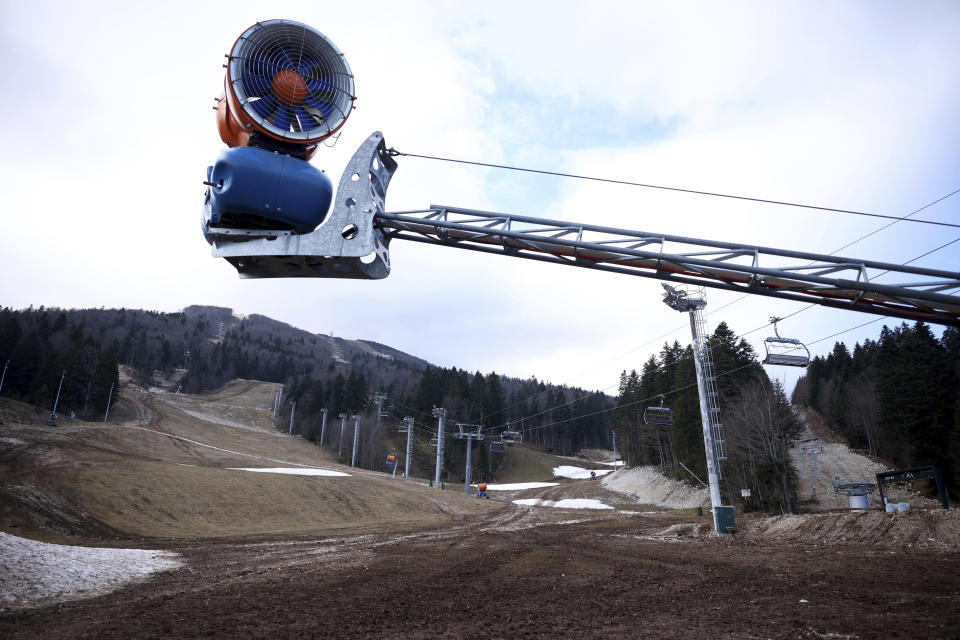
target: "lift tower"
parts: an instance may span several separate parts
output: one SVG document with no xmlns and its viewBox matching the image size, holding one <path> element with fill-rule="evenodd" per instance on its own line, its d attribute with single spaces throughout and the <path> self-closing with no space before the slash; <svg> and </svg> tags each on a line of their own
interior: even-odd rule
<svg viewBox="0 0 960 640">
<path fill-rule="evenodd" d="M 705 294 L 702 288 L 679 289 L 663 283 L 665 291 L 663 302 L 675 310 L 689 313 L 693 342 L 694 359 L 697 377 L 698 391 L 704 438 L 707 471 L 715 531 L 718 535 L 726 532 L 726 520 L 721 520 L 722 507 L 719 486 L 721 476 L 720 461 L 726 459 L 722 424 L 717 392 L 716 377 L 706 330 L 706 325 L 703 310 L 707 304 Z"/>
</svg>

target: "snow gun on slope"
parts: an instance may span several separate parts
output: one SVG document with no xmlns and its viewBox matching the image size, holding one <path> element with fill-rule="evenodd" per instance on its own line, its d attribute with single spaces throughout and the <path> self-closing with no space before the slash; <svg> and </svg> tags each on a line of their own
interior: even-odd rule
<svg viewBox="0 0 960 640">
<path fill-rule="evenodd" d="M 339 199 L 323 231 L 333 235 L 325 240 L 331 259 L 290 257 L 291 245 L 326 221 L 333 197 L 333 186 L 326 174 L 308 163 L 322 141 L 338 133 L 353 109 L 355 80 L 343 54 L 324 34 L 302 23 L 279 19 L 255 23 L 238 38 L 227 55 L 224 93 L 216 104 L 217 126 L 222 140 L 230 147 L 219 155 L 214 166 L 208 167 L 202 221 L 203 237 L 214 246 L 214 255 L 228 259 L 243 277 L 316 276 L 322 273 L 330 277 L 371 277 L 370 270 L 388 273 L 385 256 L 377 265 L 378 243 L 374 241 L 371 223 L 362 224 L 355 218 L 363 212 L 383 209 L 383 196 L 392 171 L 379 166 L 378 158 L 394 169 L 396 165 L 386 154 L 380 133 L 371 136 L 345 172 L 338 191 Z M 358 180 L 369 174 L 371 180 Z"/>
</svg>

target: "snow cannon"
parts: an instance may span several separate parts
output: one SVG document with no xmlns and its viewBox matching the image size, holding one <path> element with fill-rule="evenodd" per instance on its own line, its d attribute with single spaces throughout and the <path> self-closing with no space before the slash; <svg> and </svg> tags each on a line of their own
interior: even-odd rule
<svg viewBox="0 0 960 640">
<path fill-rule="evenodd" d="M 221 138 L 230 148 L 221 153 L 212 167 L 208 167 L 202 225 L 205 238 L 212 244 L 220 237 L 235 240 L 269 237 L 273 234 L 302 234 L 311 232 L 325 219 L 333 197 L 332 180 L 308 162 L 322 141 L 336 134 L 347 120 L 355 100 L 353 75 L 341 51 L 322 33 L 304 24 L 290 20 L 275 19 L 256 23 L 241 34 L 227 55 L 224 93 L 215 104 L 217 125 Z"/>
</svg>

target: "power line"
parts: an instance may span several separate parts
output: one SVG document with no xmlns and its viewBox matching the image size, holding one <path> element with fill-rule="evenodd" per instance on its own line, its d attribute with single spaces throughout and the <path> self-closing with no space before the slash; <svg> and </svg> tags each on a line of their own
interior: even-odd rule
<svg viewBox="0 0 960 640">
<path fill-rule="evenodd" d="M 888 219 L 956 228 L 960 228 L 960 224 L 926 220 L 917 220 L 894 216 L 784 201 L 674 187 L 630 181 L 535 169 L 443 157 L 401 152 L 391 148 L 389 151 L 390 155 L 410 157 L 523 172 L 630 186 L 701 195 L 807 209 L 829 212 Z"/>
</svg>

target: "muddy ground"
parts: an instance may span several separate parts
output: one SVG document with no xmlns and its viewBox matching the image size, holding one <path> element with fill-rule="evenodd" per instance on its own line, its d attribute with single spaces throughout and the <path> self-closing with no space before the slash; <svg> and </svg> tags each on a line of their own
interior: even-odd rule
<svg viewBox="0 0 960 640">
<path fill-rule="evenodd" d="M 913 510 L 901 513 L 829 513 L 763 518 L 738 515 L 736 536 L 714 538 L 709 518 L 639 503 L 634 496 L 607 490 L 599 482 L 567 480 L 543 489 L 496 493 L 489 502 L 470 498 L 457 489 L 439 490 L 336 464 L 330 453 L 296 438 L 279 437 L 269 423 L 269 389 L 237 383 L 230 393 L 184 398 L 129 392 L 116 421 L 106 425 L 66 422 L 55 430 L 21 408 L 0 403 L 4 427 L 0 457 L 0 527 L 10 534 L 66 544 L 168 550 L 180 554 L 181 568 L 157 573 L 103 595 L 72 597 L 0 608 L 0 638 L 348 638 L 395 635 L 408 638 L 960 638 L 960 512 Z M 236 465 L 277 466 L 277 460 L 349 471 L 350 478 L 312 478 L 231 471 Z M 593 498 L 614 508 L 606 511 L 515 506 L 516 498 Z M 517 455 L 515 472 L 523 476 L 541 464 Z"/>
<path fill-rule="evenodd" d="M 956 638 L 960 624 L 960 555 L 950 550 L 903 551 L 853 545 L 769 544 L 747 537 L 720 540 L 694 534 L 701 520 L 664 514 L 624 516 L 566 513 L 567 524 L 545 524 L 538 511 L 505 506 L 496 516 L 470 516 L 443 528 L 319 538 L 298 536 L 269 541 L 230 540 L 163 545 L 182 553 L 186 566 L 102 597 L 0 615 L 0 638 L 187 638 L 200 637 L 289 638 L 393 636 L 414 638 L 633 637 L 656 638 Z"/>
</svg>

